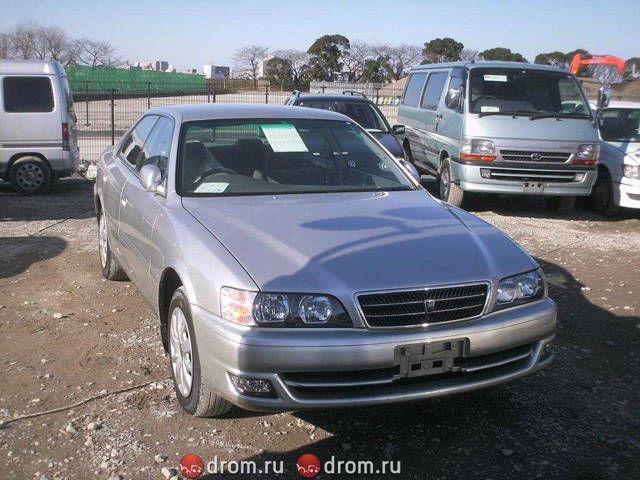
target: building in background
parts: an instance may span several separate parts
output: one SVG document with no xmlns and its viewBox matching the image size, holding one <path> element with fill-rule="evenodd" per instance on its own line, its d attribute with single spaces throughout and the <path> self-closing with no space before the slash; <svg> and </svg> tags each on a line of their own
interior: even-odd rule
<svg viewBox="0 0 640 480">
<path fill-rule="evenodd" d="M 221 66 L 209 64 L 203 65 L 203 71 L 206 79 L 210 79 L 219 80 L 226 79 L 230 78 L 230 67 L 226 66 Z"/>
</svg>

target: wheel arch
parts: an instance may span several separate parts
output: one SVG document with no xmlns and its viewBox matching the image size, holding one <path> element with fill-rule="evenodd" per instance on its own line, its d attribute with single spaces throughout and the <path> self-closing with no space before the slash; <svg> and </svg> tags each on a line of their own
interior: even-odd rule
<svg viewBox="0 0 640 480">
<path fill-rule="evenodd" d="M 7 174 L 9 173 L 14 163 L 18 160 L 25 157 L 35 157 L 39 158 L 44 161 L 52 174 L 53 174 L 50 163 L 46 157 L 42 153 L 38 152 L 20 152 L 13 155 L 9 160 L 7 164 Z"/>
<path fill-rule="evenodd" d="M 168 351 L 168 336 L 169 306 L 175 290 L 184 284 L 178 272 L 173 267 L 166 267 L 161 275 L 158 290 L 158 314 L 160 322 L 160 330 L 162 342 L 165 351 Z"/>
</svg>

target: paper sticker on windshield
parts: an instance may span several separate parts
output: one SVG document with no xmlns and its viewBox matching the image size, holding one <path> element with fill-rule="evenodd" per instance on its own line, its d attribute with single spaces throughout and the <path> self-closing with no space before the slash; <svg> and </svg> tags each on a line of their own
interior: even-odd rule
<svg viewBox="0 0 640 480">
<path fill-rule="evenodd" d="M 226 190 L 230 183 L 220 182 L 206 182 L 201 184 L 195 189 L 194 193 L 222 193 Z"/>
<path fill-rule="evenodd" d="M 308 152 L 308 149 L 294 126 L 290 124 L 263 124 L 261 127 L 267 140 L 272 148 L 274 152 Z"/>
<path fill-rule="evenodd" d="M 484 74 L 483 77 L 484 81 L 501 82 L 508 82 L 507 77 L 506 75 L 502 75 Z"/>
<path fill-rule="evenodd" d="M 481 106 L 481 112 L 500 112 L 500 108 L 495 106 Z"/>
</svg>

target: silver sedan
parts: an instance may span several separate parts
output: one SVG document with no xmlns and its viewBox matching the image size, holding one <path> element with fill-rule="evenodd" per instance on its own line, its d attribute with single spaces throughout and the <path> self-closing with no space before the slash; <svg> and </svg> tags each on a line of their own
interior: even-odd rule
<svg viewBox="0 0 640 480">
<path fill-rule="evenodd" d="M 251 410 L 277 410 L 365 405 L 420 399 L 476 389 L 525 376 L 550 363 L 557 307 L 547 296 L 546 282 L 537 262 L 505 234 L 469 213 L 436 200 L 421 187 L 412 166 L 394 158 L 384 147 L 352 120 L 334 112 L 294 107 L 220 104 L 170 107 L 149 110 L 99 161 L 95 195 L 102 274 L 109 279 L 131 279 L 157 314 L 160 337 L 169 355 L 177 399 L 186 411 L 197 416 L 221 415 L 234 404 Z"/>
</svg>

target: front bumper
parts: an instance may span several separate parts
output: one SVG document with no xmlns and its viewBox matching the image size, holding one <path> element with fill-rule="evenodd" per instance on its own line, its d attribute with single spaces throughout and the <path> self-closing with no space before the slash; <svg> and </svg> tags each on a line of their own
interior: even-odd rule
<svg viewBox="0 0 640 480">
<path fill-rule="evenodd" d="M 464 191 L 503 194 L 543 195 L 560 196 L 588 196 L 596 180 L 597 174 L 596 168 L 586 169 L 579 167 L 572 169 L 570 165 L 562 169 L 538 165 L 525 168 L 486 161 L 486 165 L 472 165 L 452 162 L 452 176 Z M 481 174 L 481 170 L 489 171 L 490 178 L 484 178 Z M 525 188 L 525 184 L 534 184 L 536 188 Z"/>
<path fill-rule="evenodd" d="M 420 399 L 483 388 L 531 374 L 549 363 L 551 356 L 541 358 L 544 347 L 553 338 L 556 324 L 556 307 L 553 301 L 547 298 L 537 302 L 489 314 L 475 320 L 408 331 L 373 331 L 362 329 L 288 330 L 249 328 L 233 325 L 196 306 L 191 307 L 203 379 L 229 401 L 246 409 L 267 411 L 369 405 Z M 381 372 L 393 372 L 398 366 L 397 347 L 462 339 L 466 342 L 464 361 L 473 365 L 486 364 L 480 369 L 466 369 L 452 373 L 389 381 Z M 269 380 L 275 391 L 274 398 L 261 398 L 238 394 L 231 383 L 229 374 Z M 311 379 L 311 383 L 292 379 L 300 376 Z"/>
</svg>

